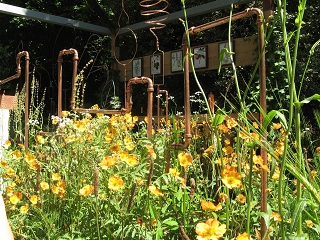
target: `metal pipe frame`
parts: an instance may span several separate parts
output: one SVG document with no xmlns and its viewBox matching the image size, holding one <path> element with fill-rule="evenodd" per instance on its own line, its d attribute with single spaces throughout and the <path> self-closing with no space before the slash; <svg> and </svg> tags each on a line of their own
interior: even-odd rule
<svg viewBox="0 0 320 240">
<path fill-rule="evenodd" d="M 136 78 L 131 78 L 128 82 L 126 89 L 126 108 L 127 112 L 131 112 L 132 106 L 133 105 L 132 98 L 132 91 L 133 93 L 132 86 L 134 84 L 143 84 L 147 83 L 148 84 L 147 88 L 148 96 L 147 117 L 147 136 L 150 140 L 152 137 L 152 115 L 153 97 L 154 87 L 151 79 L 147 77 L 134 77 Z"/>
<path fill-rule="evenodd" d="M 73 64 L 72 85 L 72 90 L 70 104 L 71 110 L 77 112 L 88 113 L 97 114 L 95 113 L 110 114 L 123 114 L 127 111 L 122 109 L 121 110 L 117 110 L 95 109 L 75 108 L 75 94 L 76 96 L 75 90 L 77 73 L 78 63 L 79 59 L 77 50 L 72 48 L 68 49 L 65 49 L 60 51 L 58 57 L 58 117 L 61 117 L 62 109 L 62 70 L 63 56 L 72 54 L 74 55 L 73 60 Z"/>
<path fill-rule="evenodd" d="M 76 80 L 78 63 L 79 59 L 77 50 L 72 48 L 68 49 L 65 49 L 60 51 L 58 57 L 58 104 L 58 116 L 61 117 L 62 109 L 62 70 L 63 56 L 72 54 L 74 55 L 73 60 L 73 66 L 72 85 L 72 90 L 71 103 L 71 107 L 72 111 L 74 109 L 75 101 L 75 90 L 74 88 Z"/>
<path fill-rule="evenodd" d="M 12 80 L 19 78 L 21 75 L 21 70 L 20 61 L 22 56 L 25 56 L 25 137 L 24 141 L 25 151 L 28 152 L 29 133 L 28 129 L 29 109 L 29 64 L 30 60 L 29 53 L 26 51 L 22 51 L 17 54 L 16 59 L 17 73 L 14 75 L 3 80 L 0 80 L 0 85 L 1 85 Z"/>
<path fill-rule="evenodd" d="M 267 112 L 266 105 L 266 74 L 265 53 L 264 46 L 265 42 L 263 30 L 263 14 L 261 10 L 257 8 L 250 8 L 241 12 L 233 14 L 230 21 L 233 21 L 254 15 L 258 16 L 257 17 L 258 33 L 258 39 L 260 58 L 259 66 L 260 84 L 260 105 L 261 109 L 260 114 L 260 121 L 263 125 L 265 113 Z M 171 145 L 176 149 L 182 149 L 188 147 L 191 142 L 190 121 L 190 104 L 189 100 L 190 96 L 189 81 L 189 64 L 190 58 L 186 32 L 184 33 L 182 42 L 184 53 L 186 57 L 184 66 L 185 90 L 185 140 L 184 144 L 175 144 Z M 201 25 L 197 27 L 193 27 L 189 29 L 189 34 L 195 34 L 205 30 L 210 29 L 215 27 L 229 22 L 230 17 L 226 17 Z M 261 212 L 267 212 L 267 172 L 262 170 L 261 173 Z M 261 236 L 265 236 L 267 232 L 266 224 L 263 218 L 261 218 Z M 267 153 L 262 146 L 261 151 L 261 156 L 263 159 L 264 164 L 267 164 Z M 266 138 L 265 132 L 262 141 Z"/>
</svg>

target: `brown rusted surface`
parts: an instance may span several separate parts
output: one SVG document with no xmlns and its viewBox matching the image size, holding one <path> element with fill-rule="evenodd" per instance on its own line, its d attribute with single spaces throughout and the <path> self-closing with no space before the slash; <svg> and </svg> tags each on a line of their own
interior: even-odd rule
<svg viewBox="0 0 320 240">
<path fill-rule="evenodd" d="M 153 94 L 154 90 L 153 83 L 151 79 L 147 77 L 134 77 L 136 78 L 131 78 L 128 82 L 126 89 L 126 105 L 125 107 L 128 112 L 131 112 L 132 106 L 133 105 L 132 98 L 132 85 L 135 84 L 148 84 L 147 88 L 148 96 L 147 116 L 147 137 L 150 138 L 152 137 L 152 112 L 153 98 Z"/>
<path fill-rule="evenodd" d="M 17 73 L 14 75 L 10 77 L 3 80 L 0 80 L 0 85 L 1 85 L 12 80 L 19 78 L 21 75 L 21 70 L 20 61 L 22 56 L 26 57 L 25 58 L 25 138 L 24 143 L 26 152 L 28 152 L 28 138 L 29 133 L 28 129 L 29 111 L 29 63 L 30 59 L 29 54 L 27 51 L 22 51 L 17 54 L 16 59 Z"/>
</svg>

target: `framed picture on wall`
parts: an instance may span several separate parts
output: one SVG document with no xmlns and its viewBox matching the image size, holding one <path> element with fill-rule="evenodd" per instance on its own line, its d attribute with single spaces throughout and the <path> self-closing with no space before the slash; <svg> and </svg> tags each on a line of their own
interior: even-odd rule
<svg viewBox="0 0 320 240">
<path fill-rule="evenodd" d="M 194 47 L 193 50 L 193 57 L 194 65 L 195 69 L 207 68 L 208 61 L 207 58 L 207 45 L 203 45 L 205 46 Z"/>
<path fill-rule="evenodd" d="M 150 73 L 151 75 L 155 75 L 162 74 L 162 55 L 158 54 L 160 55 L 154 55 L 150 57 Z"/>
<path fill-rule="evenodd" d="M 182 50 L 177 51 L 171 52 L 171 72 L 179 72 L 183 70 L 183 54 Z"/>
<path fill-rule="evenodd" d="M 143 73 L 143 58 L 136 58 L 138 59 L 133 59 L 132 64 L 132 77 L 141 77 Z"/>
<path fill-rule="evenodd" d="M 231 65 L 232 63 L 232 59 L 235 61 L 235 56 L 233 53 L 231 59 L 231 55 L 227 52 L 227 49 L 229 49 L 229 42 L 227 41 L 225 42 L 219 43 L 219 62 L 220 60 L 220 56 L 221 58 L 224 51 L 224 55 L 221 61 L 221 65 Z M 231 49 L 230 47 L 231 52 L 234 52 L 234 41 L 231 41 Z"/>
</svg>

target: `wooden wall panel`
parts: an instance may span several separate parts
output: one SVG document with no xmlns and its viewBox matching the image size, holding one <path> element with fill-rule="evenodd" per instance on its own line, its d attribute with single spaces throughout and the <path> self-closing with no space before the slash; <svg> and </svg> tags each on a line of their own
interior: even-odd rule
<svg viewBox="0 0 320 240">
<path fill-rule="evenodd" d="M 250 37 L 234 39 L 235 62 L 237 66 L 252 65 L 256 63 L 258 50 L 257 36 L 252 36 Z M 208 64 L 207 68 L 199 69 L 196 71 L 214 70 L 218 68 L 219 49 L 218 48 L 220 42 L 213 43 L 203 44 L 208 46 L 207 51 Z M 171 52 L 164 52 L 165 59 L 164 64 L 164 75 L 182 74 L 182 72 L 178 72 L 172 73 L 171 70 Z M 143 56 L 143 76 L 151 77 L 150 72 L 150 56 Z M 126 76 L 126 80 L 132 79 L 132 63 L 127 63 L 131 60 L 125 60 L 121 62 L 126 65 L 126 69 L 127 73 Z M 124 79 L 124 69 L 121 65 L 118 69 L 120 70 L 120 78 L 122 82 Z M 196 45 L 191 47 L 197 47 Z"/>
</svg>

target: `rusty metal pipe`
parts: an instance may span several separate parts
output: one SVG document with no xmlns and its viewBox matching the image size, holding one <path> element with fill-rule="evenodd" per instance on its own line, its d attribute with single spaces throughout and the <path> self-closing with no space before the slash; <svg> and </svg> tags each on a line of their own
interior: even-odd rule
<svg viewBox="0 0 320 240">
<path fill-rule="evenodd" d="M 147 83 L 148 84 L 147 88 L 148 94 L 148 98 L 147 117 L 147 136 L 150 140 L 152 136 L 152 112 L 153 98 L 153 94 L 154 90 L 153 83 L 151 79 L 147 77 L 134 77 L 136 78 L 131 78 L 128 82 L 126 89 L 126 108 L 127 112 L 131 112 L 132 106 L 133 105 L 132 98 L 132 84 L 143 84 Z"/>
<path fill-rule="evenodd" d="M 249 8 L 241 12 L 233 14 L 231 18 L 232 21 L 251 16 L 256 14 L 257 18 L 258 32 L 260 60 L 259 64 L 260 84 L 260 106 L 262 110 L 260 113 L 260 122 L 263 123 L 264 121 L 264 116 L 267 110 L 266 107 L 266 68 L 265 59 L 264 42 L 265 42 L 262 25 L 263 21 L 263 14 L 261 10 L 257 8 Z M 186 140 L 184 144 L 179 146 L 181 148 L 186 147 L 190 144 L 191 140 L 190 127 L 190 119 L 189 88 L 189 56 L 188 52 L 187 37 L 185 32 L 183 38 L 183 47 L 186 57 L 184 74 L 185 78 L 185 136 Z M 230 17 L 225 17 L 220 19 L 201 25 L 197 27 L 193 27 L 189 29 L 189 34 L 194 34 L 229 22 Z M 267 185 L 267 173 L 264 171 L 262 171 L 261 176 L 261 208 L 263 212 L 267 212 L 267 195 L 266 191 Z M 266 224 L 263 218 L 261 218 L 261 236 L 265 236 L 267 233 Z M 261 151 L 261 155 L 263 159 L 264 164 L 268 163 L 267 162 L 267 153 L 262 147 Z M 266 136 L 264 133 L 263 137 L 265 140 Z M 177 145 L 173 145 L 174 148 Z"/>
<path fill-rule="evenodd" d="M 29 133 L 28 129 L 29 109 L 29 64 L 30 60 L 29 53 L 26 51 L 22 51 L 17 54 L 16 58 L 17 72 L 16 74 L 10 77 L 3 80 L 0 80 L 0 85 L 1 85 L 12 80 L 19 78 L 21 75 L 21 70 L 20 61 L 22 56 L 25 56 L 25 137 L 24 141 L 25 151 L 28 152 L 28 143 Z"/>
<path fill-rule="evenodd" d="M 174 143 L 170 146 L 175 149 L 184 149 L 188 147 L 191 143 L 192 139 L 191 129 L 190 118 L 190 91 L 189 70 L 189 64 L 190 58 L 189 53 L 188 42 L 187 44 L 186 34 L 184 34 L 183 37 L 183 43 L 182 41 L 183 51 L 185 56 L 184 71 L 184 109 L 185 127 L 185 131 L 184 133 L 185 139 L 184 143 L 178 144 L 180 143 Z"/>
<path fill-rule="evenodd" d="M 62 68 L 63 56 L 72 54 L 74 55 L 73 60 L 73 67 L 72 84 L 72 88 L 71 101 L 70 106 L 72 110 L 74 109 L 75 105 L 75 89 L 74 89 L 76 81 L 77 72 L 78 60 L 79 60 L 78 53 L 76 49 L 71 48 L 69 49 L 65 49 L 60 51 L 58 57 L 58 116 L 61 117 L 62 109 Z"/>
</svg>

